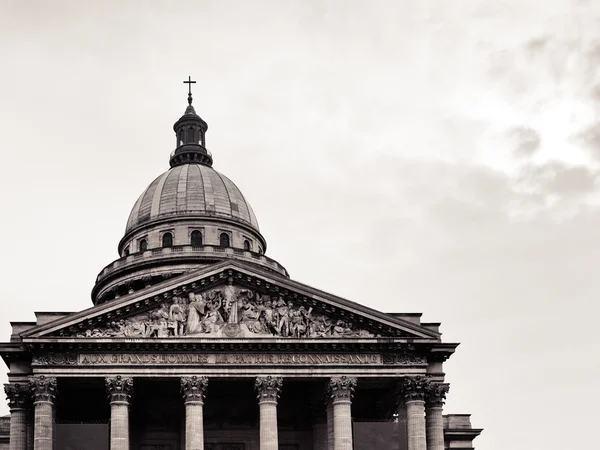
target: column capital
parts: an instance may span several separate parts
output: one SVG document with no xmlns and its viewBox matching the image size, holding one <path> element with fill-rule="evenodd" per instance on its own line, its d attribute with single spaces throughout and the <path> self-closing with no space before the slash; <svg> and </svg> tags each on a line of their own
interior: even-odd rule
<svg viewBox="0 0 600 450">
<path fill-rule="evenodd" d="M 255 381 L 255 388 L 259 402 L 259 403 L 265 401 L 276 402 L 279 396 L 283 382 L 282 377 L 264 376 L 258 376 Z"/>
<path fill-rule="evenodd" d="M 441 383 L 430 382 L 426 389 L 425 395 L 426 407 L 442 407 L 447 394 L 449 390 L 449 385 Z"/>
<path fill-rule="evenodd" d="M 328 387 L 328 396 L 333 402 L 340 401 L 351 401 L 357 382 L 357 377 L 351 377 L 343 376 L 341 377 L 332 377 L 329 382 Z"/>
<path fill-rule="evenodd" d="M 129 377 L 123 377 L 120 375 L 113 377 L 105 377 L 105 387 L 111 403 L 114 402 L 128 402 L 130 401 L 133 389 L 133 378 Z"/>
<path fill-rule="evenodd" d="M 34 402 L 44 401 L 47 402 L 53 402 L 56 394 L 57 386 L 57 378 L 53 377 L 47 377 L 43 375 L 37 375 L 39 376 L 34 376 L 29 379 L 31 392 L 34 400 Z"/>
<path fill-rule="evenodd" d="M 8 383 L 4 385 L 6 397 L 8 401 L 9 407 L 11 411 L 17 409 L 25 409 L 28 405 L 31 398 L 31 389 L 29 384 L 25 383 Z"/>
<path fill-rule="evenodd" d="M 205 394 L 208 384 L 208 378 L 203 376 L 191 376 L 187 377 L 181 377 L 180 384 L 181 382 L 181 391 L 183 395 L 185 402 L 203 402 Z"/>
<path fill-rule="evenodd" d="M 416 376 L 412 377 L 404 377 L 400 382 L 400 393 L 406 402 L 411 401 L 418 401 L 416 400 L 424 401 L 426 394 L 428 388 L 431 382 L 427 377 L 421 376 Z"/>
</svg>

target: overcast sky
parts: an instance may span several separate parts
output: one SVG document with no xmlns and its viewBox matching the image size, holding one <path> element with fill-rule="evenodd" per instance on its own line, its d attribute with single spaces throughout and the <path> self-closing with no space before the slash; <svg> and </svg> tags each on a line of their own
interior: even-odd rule
<svg viewBox="0 0 600 450">
<path fill-rule="evenodd" d="M 462 343 L 445 367 L 451 387 L 445 413 L 471 413 L 473 426 L 486 428 L 475 444 L 478 450 L 584 449 L 597 440 L 600 366 L 598 252 L 600 241 L 600 2 L 589 0 L 456 0 L 211 2 L 53 1 L 0 0 L 0 200 L 2 204 L 0 274 L 0 339 L 9 340 L 9 321 L 34 320 L 33 311 L 75 311 L 91 306 L 90 292 L 98 272 L 115 258 L 130 209 L 144 188 L 167 168 L 174 141 L 172 125 L 186 108 L 186 76 L 196 79 L 194 102 L 197 112 L 208 122 L 207 145 L 214 155 L 214 167 L 235 181 L 252 205 L 268 243 L 267 254 L 285 265 L 294 279 L 384 311 L 423 312 L 423 321 L 442 322 L 443 339 Z"/>
</svg>

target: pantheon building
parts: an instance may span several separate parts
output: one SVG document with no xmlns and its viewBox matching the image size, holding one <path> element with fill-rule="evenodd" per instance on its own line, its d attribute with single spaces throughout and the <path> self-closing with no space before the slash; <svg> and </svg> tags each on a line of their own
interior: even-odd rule
<svg viewBox="0 0 600 450">
<path fill-rule="evenodd" d="M 293 280 L 283 265 L 267 256 L 267 243 L 248 200 L 229 178 L 215 170 L 205 139 L 208 124 L 195 112 L 190 92 L 185 112 L 174 125 L 175 149 L 169 156 L 169 169 L 154 179 L 135 201 L 118 247 L 118 258 L 101 269 L 91 293 L 92 306 L 79 312 L 35 312 L 36 322 L 11 322 L 13 333 L 0 344 L 0 354 L 8 369 L 8 382 L 4 387 L 11 414 L 0 419 L 0 449 L 37 450 L 416 450 L 471 449 L 481 429 L 472 428 L 469 414 L 444 414 L 443 405 L 449 389 L 442 366 L 459 345 L 442 341 L 438 323 L 421 322 L 421 314 L 384 313 Z"/>
</svg>

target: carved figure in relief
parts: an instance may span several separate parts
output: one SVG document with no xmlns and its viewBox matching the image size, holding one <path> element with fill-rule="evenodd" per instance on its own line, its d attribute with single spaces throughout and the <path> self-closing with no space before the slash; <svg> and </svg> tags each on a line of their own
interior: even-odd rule
<svg viewBox="0 0 600 450">
<path fill-rule="evenodd" d="M 261 325 L 264 332 L 275 335 L 277 331 L 277 320 L 275 311 L 272 305 L 271 300 L 267 300 L 262 304 L 258 304 L 259 316 L 259 321 Z"/>
<path fill-rule="evenodd" d="M 277 331 L 280 336 L 289 336 L 290 332 L 290 311 L 292 306 L 291 302 L 287 303 L 280 297 L 277 302 L 277 311 L 279 318 L 279 322 L 277 327 Z"/>
<path fill-rule="evenodd" d="M 169 337 L 169 308 L 167 304 L 162 303 L 160 309 L 150 314 L 150 319 L 151 321 L 147 327 L 147 331 L 146 335 L 150 337 L 154 336 L 160 338 Z"/>
<path fill-rule="evenodd" d="M 203 294 L 195 294 L 191 291 L 188 295 L 189 303 L 188 308 L 187 327 L 186 334 L 195 334 L 203 332 L 202 320 L 204 319 L 207 303 Z"/>
<path fill-rule="evenodd" d="M 109 337 L 153 337 L 160 338 L 201 335 L 226 336 L 230 337 L 259 335 L 301 338 L 362 337 L 374 337 L 373 333 L 359 328 L 347 320 L 339 319 L 332 320 L 328 315 L 313 311 L 312 307 L 299 305 L 287 297 L 265 294 L 236 286 L 230 276 L 225 285 L 201 293 L 191 292 L 185 297 L 174 297 L 161 303 L 156 310 L 137 314 L 129 318 L 112 321 L 105 325 L 77 332 L 77 336 L 90 338 Z"/>
<path fill-rule="evenodd" d="M 182 302 L 184 305 L 183 299 L 175 298 L 172 304 L 169 309 L 169 328 L 172 329 L 174 336 L 178 336 L 183 335 L 184 331 L 185 320 L 185 316 L 183 307 Z"/>
<path fill-rule="evenodd" d="M 238 314 L 239 302 L 238 296 L 235 288 L 233 285 L 233 279 L 229 276 L 227 283 L 223 289 L 222 293 L 224 304 L 225 311 L 227 312 L 227 323 L 231 323 L 235 324 L 239 322 Z"/>
<path fill-rule="evenodd" d="M 220 297 L 213 300 L 206 304 L 208 311 L 202 323 L 206 333 L 217 332 L 221 326 L 224 322 L 223 318 L 219 310 L 222 306 L 222 301 Z"/>
</svg>

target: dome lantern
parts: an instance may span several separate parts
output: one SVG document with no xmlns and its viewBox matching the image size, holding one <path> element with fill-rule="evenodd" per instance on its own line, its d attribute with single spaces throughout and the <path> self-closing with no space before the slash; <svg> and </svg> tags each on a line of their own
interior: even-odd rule
<svg viewBox="0 0 600 450">
<path fill-rule="evenodd" d="M 188 98 L 188 105 L 183 116 L 174 124 L 173 128 L 176 135 L 176 150 L 171 154 L 170 161 L 170 166 L 173 167 L 184 164 L 195 163 L 212 166 L 212 156 L 205 146 L 205 134 L 208 128 L 207 123 L 201 118 L 197 114 L 192 104 L 193 100 L 191 90 L 191 84 L 196 82 L 189 77 L 188 81 L 183 82 L 189 85 Z"/>
</svg>

